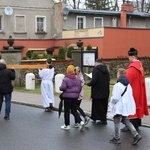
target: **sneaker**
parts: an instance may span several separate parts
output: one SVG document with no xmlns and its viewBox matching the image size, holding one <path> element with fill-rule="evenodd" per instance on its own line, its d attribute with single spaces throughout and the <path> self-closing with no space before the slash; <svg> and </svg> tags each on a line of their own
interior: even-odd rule
<svg viewBox="0 0 150 150">
<path fill-rule="evenodd" d="M 80 124 L 80 130 L 84 130 L 84 127 L 85 125 L 83 121 L 81 121 Z"/>
<path fill-rule="evenodd" d="M 89 123 L 90 119 L 87 115 L 85 118 L 85 123 L 83 124 L 87 125 Z"/>
<path fill-rule="evenodd" d="M 121 140 L 119 139 L 113 138 L 108 142 L 115 144 L 121 144 Z"/>
<path fill-rule="evenodd" d="M 68 125 L 69 126 L 64 125 L 60 127 L 62 128 L 60 129 L 65 130 L 70 130 L 70 126 Z"/>
<path fill-rule="evenodd" d="M 79 123 L 75 123 L 74 126 L 75 128 L 79 128 L 80 126 L 80 124 Z"/>
<path fill-rule="evenodd" d="M 10 118 L 6 116 L 3 118 L 6 120 L 10 120 Z"/>
<path fill-rule="evenodd" d="M 136 145 L 141 139 L 142 138 L 141 135 L 139 135 L 139 134 L 135 136 L 133 140 L 132 145 Z"/>
</svg>

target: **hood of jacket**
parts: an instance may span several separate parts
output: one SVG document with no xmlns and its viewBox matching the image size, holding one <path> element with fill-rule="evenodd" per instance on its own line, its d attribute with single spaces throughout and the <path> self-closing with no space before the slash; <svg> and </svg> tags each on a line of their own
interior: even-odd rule
<svg viewBox="0 0 150 150">
<path fill-rule="evenodd" d="M 116 81 L 121 83 L 125 86 L 126 86 L 130 83 L 129 82 L 128 78 L 124 77 L 120 78 Z"/>
<path fill-rule="evenodd" d="M 2 70 L 6 69 L 6 64 L 0 63 L 0 70 Z"/>
<path fill-rule="evenodd" d="M 75 73 L 67 73 L 65 76 L 72 79 L 76 78 L 76 77 Z"/>
<path fill-rule="evenodd" d="M 103 74 L 107 74 L 108 73 L 108 69 L 107 68 L 104 64 L 101 64 L 97 66 L 94 68 L 98 70 Z"/>
</svg>

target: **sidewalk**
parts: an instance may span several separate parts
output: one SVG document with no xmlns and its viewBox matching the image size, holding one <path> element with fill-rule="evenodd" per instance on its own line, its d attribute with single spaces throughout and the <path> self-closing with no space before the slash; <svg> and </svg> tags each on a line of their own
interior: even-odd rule
<svg viewBox="0 0 150 150">
<path fill-rule="evenodd" d="M 13 103 L 17 103 L 31 106 L 43 108 L 42 102 L 42 98 L 41 94 L 28 93 L 22 92 L 18 92 L 14 91 L 12 95 L 12 101 Z M 89 99 L 84 100 L 86 99 L 82 100 L 81 107 L 87 114 L 90 114 L 91 112 L 91 105 L 92 101 Z M 150 116 L 145 116 L 142 120 L 142 124 L 143 126 L 150 127 Z M 58 96 L 55 96 L 55 99 L 54 110 L 58 110 L 58 108 L 60 100 Z M 108 119 L 111 119 L 110 115 L 109 117 L 109 112 L 108 114 Z M 150 106 L 149 108 L 149 113 L 150 111 Z"/>
</svg>

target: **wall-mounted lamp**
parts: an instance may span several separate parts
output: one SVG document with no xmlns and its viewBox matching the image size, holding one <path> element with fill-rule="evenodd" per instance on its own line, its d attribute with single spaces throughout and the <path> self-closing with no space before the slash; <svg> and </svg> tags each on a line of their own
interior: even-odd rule
<svg viewBox="0 0 150 150">
<path fill-rule="evenodd" d="M 67 16 L 69 13 L 69 9 L 65 7 L 64 9 L 63 7 L 63 19 L 66 20 L 67 20 Z"/>
</svg>

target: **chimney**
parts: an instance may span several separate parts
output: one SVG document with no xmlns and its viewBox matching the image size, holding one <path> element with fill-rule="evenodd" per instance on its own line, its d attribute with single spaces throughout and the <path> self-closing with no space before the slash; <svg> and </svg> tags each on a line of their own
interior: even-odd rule
<svg viewBox="0 0 150 150">
<path fill-rule="evenodd" d="M 127 27 L 127 12 L 133 12 L 134 8 L 133 10 L 133 5 L 131 4 L 122 4 L 121 12 L 120 21 L 120 27 L 125 28 Z"/>
</svg>

